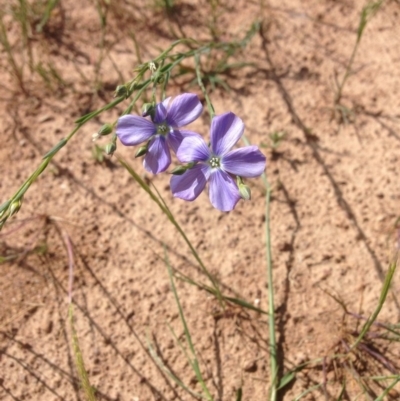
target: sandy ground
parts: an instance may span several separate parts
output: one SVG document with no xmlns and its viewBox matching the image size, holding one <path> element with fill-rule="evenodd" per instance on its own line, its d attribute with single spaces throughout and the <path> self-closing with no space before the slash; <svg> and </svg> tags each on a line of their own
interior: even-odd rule
<svg viewBox="0 0 400 401">
<path fill-rule="evenodd" d="M 385 275 L 396 248 L 396 220 L 399 215 L 400 187 L 398 172 L 400 149 L 399 2 L 386 1 L 367 25 L 340 103 L 352 111 L 345 116 L 334 106 L 336 77 L 341 80 L 355 44 L 363 1 L 223 1 L 213 10 L 209 1 L 178 1 L 170 16 L 154 2 L 121 1 L 108 9 L 104 36 L 94 2 L 63 0 L 54 10 L 43 33 L 37 33 L 33 25 L 29 41 L 34 64 L 57 71 L 46 84 L 38 72 L 29 73 L 27 48 L 21 40 L 21 26 L 9 15 L 13 7 L 6 1 L 4 21 L 16 61 L 25 68 L 21 90 L 3 47 L 0 62 L 0 119 L 2 127 L 0 203 L 6 201 L 41 162 L 42 156 L 73 129 L 75 119 L 112 101 L 114 87 L 131 78 L 136 64 L 149 61 L 181 35 L 209 41 L 212 33 L 220 41 L 240 40 L 257 19 L 262 27 L 245 48 L 237 52 L 231 61 L 251 63 L 222 76 L 232 90 L 217 87 L 210 94 L 217 113 L 232 111 L 244 120 L 249 141 L 260 146 L 268 159 L 267 173 L 272 189 L 271 228 L 279 361 L 285 372 L 307 361 L 313 361 L 279 392 L 278 400 L 292 400 L 308 388 L 317 387 L 302 400 L 336 400 L 345 381 L 344 400 L 374 399 L 384 390 L 363 378 L 398 373 L 400 352 L 396 343 L 370 338 L 359 351 L 336 361 L 331 356 L 346 351 L 364 322 L 359 315 L 368 316 L 376 308 Z M 26 195 L 20 212 L 7 223 L 0 235 L 0 254 L 12 259 L 1 264 L 0 299 L 0 400 L 84 400 L 74 362 L 68 318 L 68 242 L 72 246 L 75 265 L 74 277 L 75 325 L 90 379 L 99 401 L 194 400 L 162 372 L 150 355 L 149 344 L 164 365 L 194 391 L 201 391 L 196 377 L 170 328 L 185 345 L 184 333 L 170 285 L 165 260 L 165 249 L 172 267 L 202 284 L 210 284 L 174 227 L 114 157 L 100 164 L 92 158 L 92 135 L 105 122 L 113 121 L 124 108 L 120 106 L 86 124 L 56 157 Z M 226 295 L 240 297 L 267 311 L 268 307 L 265 239 L 265 190 L 261 179 L 249 180 L 253 197 L 250 202 L 240 202 L 232 213 L 222 213 L 212 208 L 205 192 L 192 204 L 171 197 L 168 174 L 151 177 L 134 156 L 135 149 L 119 145 L 117 153 L 127 159 L 141 176 L 156 186 Z M 232 305 L 222 311 L 216 298 L 178 279 L 177 288 L 205 378 L 215 400 L 233 400 L 241 387 L 244 400 L 267 400 L 270 377 L 267 316 Z M 378 321 L 398 324 L 400 312 L 398 293 L 400 282 L 398 273 Z M 202 95 L 191 79 L 168 86 L 168 96 L 190 91 Z M 191 127 L 208 136 L 209 119 L 205 112 Z M 277 148 L 271 149 L 273 132 L 287 133 Z M 399 385 L 385 399 L 399 400 Z M 363 393 L 360 382 L 370 384 L 371 390 Z M 134 37 L 141 53 L 135 49 Z"/>
</svg>

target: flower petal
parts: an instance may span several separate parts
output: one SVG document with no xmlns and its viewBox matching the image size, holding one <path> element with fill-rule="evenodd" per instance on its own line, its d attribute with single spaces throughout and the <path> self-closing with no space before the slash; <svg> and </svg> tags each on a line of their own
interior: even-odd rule
<svg viewBox="0 0 400 401">
<path fill-rule="evenodd" d="M 171 97 L 169 97 L 165 99 L 160 103 L 156 104 L 155 109 L 154 122 L 158 124 L 162 123 L 166 121 L 168 105 L 170 101 Z"/>
<path fill-rule="evenodd" d="M 203 107 L 196 94 L 184 93 L 175 97 L 171 104 L 170 108 L 167 114 L 167 121 L 170 126 L 177 128 L 182 127 L 192 122 L 198 118 L 202 112 Z"/>
<path fill-rule="evenodd" d="M 207 165 L 199 164 L 188 170 L 182 175 L 173 175 L 171 179 L 170 184 L 171 190 L 174 196 L 187 201 L 192 201 L 198 197 L 203 190 L 210 175 L 210 169 Z"/>
<path fill-rule="evenodd" d="M 237 149 L 236 149 L 228 153 L 222 158 L 221 163 L 221 168 L 226 171 L 232 174 L 243 177 L 256 177 L 262 174 L 265 168 L 266 164 L 266 158 L 260 151 L 257 146 L 249 146 Z"/>
<path fill-rule="evenodd" d="M 184 138 L 188 136 L 196 136 L 201 137 L 199 134 L 191 131 L 185 130 L 173 130 L 168 134 L 167 139 L 168 144 L 172 150 L 176 153 Z"/>
<path fill-rule="evenodd" d="M 210 179 L 210 187 L 209 194 L 210 200 L 213 206 L 218 210 L 227 212 L 233 210 L 237 203 L 240 199 L 240 194 L 237 185 L 235 181 L 230 175 L 223 171 L 219 169 L 215 169 L 212 173 Z"/>
<path fill-rule="evenodd" d="M 191 135 L 184 137 L 176 153 L 177 157 L 181 163 L 185 163 L 203 161 L 207 161 L 210 156 L 210 151 L 207 145 L 204 140 L 200 135 L 196 134 L 197 135 Z"/>
<path fill-rule="evenodd" d="M 165 171 L 169 166 L 171 162 L 171 157 L 169 149 L 164 136 L 156 135 L 150 142 L 143 164 L 145 169 L 151 173 L 156 174 Z"/>
<path fill-rule="evenodd" d="M 124 145 L 129 146 L 137 145 L 145 141 L 151 137 L 156 131 L 154 124 L 150 121 L 142 117 L 138 116 L 128 115 L 124 115 L 118 119 L 116 134 L 120 140 Z"/>
<path fill-rule="evenodd" d="M 244 125 L 243 121 L 232 112 L 228 112 L 221 115 L 214 117 L 211 124 L 211 147 L 214 154 L 221 157 L 229 151 L 237 142 L 243 134 L 244 130 Z"/>
</svg>

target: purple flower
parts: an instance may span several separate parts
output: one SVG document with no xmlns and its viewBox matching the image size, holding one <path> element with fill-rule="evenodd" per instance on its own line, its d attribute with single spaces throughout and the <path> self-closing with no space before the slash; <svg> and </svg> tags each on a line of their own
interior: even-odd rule
<svg viewBox="0 0 400 401">
<path fill-rule="evenodd" d="M 192 122 L 199 117 L 203 108 L 196 94 L 185 93 L 176 97 L 171 103 L 169 109 L 170 97 L 155 106 L 153 121 L 150 121 L 144 117 L 131 115 L 125 115 L 119 118 L 117 123 L 116 134 L 124 145 L 129 146 L 137 145 L 150 139 L 148 146 L 146 155 L 143 163 L 146 170 L 155 174 L 165 171 L 169 166 L 171 162 L 171 157 L 169 147 L 176 153 L 177 150 L 184 137 L 199 134 L 179 128 Z"/>
<path fill-rule="evenodd" d="M 266 158 L 256 146 L 251 146 L 230 150 L 243 135 L 244 125 L 241 119 L 233 113 L 229 112 L 215 117 L 212 121 L 210 132 L 211 140 L 211 149 L 200 136 L 189 136 L 184 138 L 177 152 L 178 159 L 183 163 L 196 162 L 194 166 L 181 175 L 174 175 L 171 179 L 171 189 L 174 196 L 189 201 L 196 199 L 205 187 L 206 183 L 210 180 L 209 195 L 212 206 L 222 211 L 232 211 L 241 197 L 235 179 L 231 176 L 248 177 L 246 178 L 256 177 L 262 174 L 266 165 Z"/>
</svg>

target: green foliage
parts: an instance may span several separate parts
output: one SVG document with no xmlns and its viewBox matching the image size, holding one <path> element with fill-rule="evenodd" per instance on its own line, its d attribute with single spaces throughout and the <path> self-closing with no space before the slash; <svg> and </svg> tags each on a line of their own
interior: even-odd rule
<svg viewBox="0 0 400 401">
<path fill-rule="evenodd" d="M 357 31 L 357 42 L 359 42 L 360 41 L 364 31 L 368 22 L 376 13 L 380 8 L 383 3 L 383 0 L 378 0 L 380 1 L 369 1 L 367 5 L 363 7 L 362 11 L 361 12 L 359 25 Z"/>
<path fill-rule="evenodd" d="M 94 389 L 91 385 L 85 367 L 83 358 L 74 324 L 73 309 L 72 303 L 71 305 L 70 303 L 68 311 L 69 321 L 72 334 L 72 339 L 73 351 L 75 358 L 75 362 L 78 374 L 79 379 L 87 401 L 96 401 Z"/>
<path fill-rule="evenodd" d="M 322 387 L 322 383 L 315 385 L 308 388 L 300 394 L 293 399 L 293 401 L 299 401 L 305 397 L 305 396 Z"/>
<path fill-rule="evenodd" d="M 19 64 L 14 56 L 14 53 L 8 38 L 7 30 L 4 23 L 4 13 L 0 11 L 0 43 L 3 47 L 4 51 L 6 52 L 9 64 L 11 68 L 11 72 L 17 80 L 18 85 L 23 92 L 26 93 L 26 91 L 23 76 L 23 66 Z"/>
<path fill-rule="evenodd" d="M 380 0 L 375 2 L 369 1 L 367 5 L 363 7 L 360 15 L 360 19 L 357 31 L 357 35 L 355 44 L 351 55 L 346 67 L 346 69 L 342 79 L 339 84 L 337 76 L 335 74 L 336 92 L 334 102 L 334 109 L 341 107 L 340 112 L 343 117 L 343 121 L 347 121 L 346 116 L 347 115 L 346 110 L 341 104 L 341 100 L 343 95 L 343 90 L 346 82 L 352 73 L 351 71 L 355 58 L 361 39 L 368 22 L 376 13 L 379 9 L 383 3 L 383 0 Z"/>
<path fill-rule="evenodd" d="M 357 347 L 363 339 L 377 318 L 384 304 L 392 283 L 393 277 L 397 267 L 397 261 L 393 261 L 389 266 L 388 272 L 386 275 L 382 290 L 380 296 L 378 304 L 375 310 L 366 322 L 363 327 L 356 341 L 352 344 L 351 349 L 353 349 Z"/>
<path fill-rule="evenodd" d="M 285 131 L 275 131 L 269 134 L 270 142 L 271 143 L 270 146 L 273 150 L 276 150 L 286 138 L 287 136 L 287 132 Z"/>
<path fill-rule="evenodd" d="M 19 260 L 17 259 L 23 258 L 29 255 L 30 254 L 36 254 L 42 256 L 46 254 L 48 250 L 48 247 L 46 243 L 39 243 L 32 248 L 34 249 L 29 249 L 20 251 L 16 251 L 12 249 L 8 250 L 6 255 L 0 255 L 0 264 L 14 260 Z"/>
<path fill-rule="evenodd" d="M 40 35 L 42 41 L 44 36 L 43 32 L 50 19 L 52 11 L 57 5 L 60 0 L 36 1 L 31 3 L 26 0 L 18 0 L 0 12 L 0 43 L 6 53 L 11 71 L 9 72 L 16 78 L 19 89 L 27 95 L 28 91 L 25 71 L 27 66 L 29 71 L 37 73 L 43 80 L 48 88 L 55 90 L 59 86 L 66 86 L 66 83 L 51 61 L 43 61 L 43 51 L 40 51 L 40 60 L 35 60 L 33 49 L 33 43 L 40 43 L 40 41 L 35 41 L 35 36 Z M 20 33 L 19 40 L 11 45 L 8 35 L 8 29 L 5 25 L 4 19 L 7 14 L 12 17 L 12 24 L 19 26 Z M 36 29 L 31 29 L 36 26 Z"/>
<path fill-rule="evenodd" d="M 346 386 L 346 382 L 344 379 L 343 384 L 341 390 L 338 397 L 337 396 L 337 401 L 342 401 L 345 393 Z"/>
<path fill-rule="evenodd" d="M 223 303 L 223 297 L 219 288 L 219 285 L 215 278 L 212 276 L 204 264 L 197 251 L 189 240 L 184 231 L 179 224 L 156 189 L 154 193 L 147 183 L 142 179 L 128 163 L 119 156 L 118 155 L 118 160 L 141 187 L 159 207 L 178 231 L 190 249 L 197 262 L 204 273 L 210 281 L 212 285 L 216 295 L 222 305 Z"/>
<path fill-rule="evenodd" d="M 41 33 L 48 22 L 50 18 L 51 14 L 51 13 L 55 7 L 56 7 L 60 0 L 48 0 L 45 4 L 45 6 L 40 21 L 36 26 L 36 32 Z"/>
<path fill-rule="evenodd" d="M 294 380 L 296 376 L 294 371 L 290 371 L 283 376 L 282 377 L 279 382 L 279 385 L 277 386 L 277 390 L 283 389 L 284 387 L 288 385 Z"/>
<path fill-rule="evenodd" d="M 47 87 L 53 91 L 60 87 L 65 87 L 69 86 L 62 76 L 53 63 L 49 62 L 45 63 L 40 62 L 34 66 L 33 70 L 37 72 L 43 80 Z"/>
<path fill-rule="evenodd" d="M 182 307 L 180 301 L 176 288 L 171 267 L 166 256 L 166 264 L 168 269 L 168 273 L 170 278 L 171 288 L 178 308 L 179 314 L 184 330 L 186 340 L 189 347 L 190 354 L 185 350 L 181 342 L 175 334 L 173 333 L 176 340 L 185 354 L 188 360 L 190 365 L 196 376 L 197 380 L 200 384 L 203 391 L 204 397 L 207 400 L 212 401 L 214 400 L 203 378 L 198 360 L 195 349 L 188 326 L 187 325 Z"/>
</svg>

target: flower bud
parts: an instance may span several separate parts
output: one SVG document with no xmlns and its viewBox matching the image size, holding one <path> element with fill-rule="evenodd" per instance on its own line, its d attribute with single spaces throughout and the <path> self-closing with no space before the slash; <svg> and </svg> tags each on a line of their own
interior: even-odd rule
<svg viewBox="0 0 400 401">
<path fill-rule="evenodd" d="M 10 206 L 9 213 L 9 217 L 13 216 L 15 214 L 20 210 L 22 203 L 22 198 L 21 198 L 12 202 Z"/>
<path fill-rule="evenodd" d="M 196 163 L 195 162 L 191 162 L 186 165 L 181 165 L 174 168 L 171 172 L 171 174 L 177 175 L 181 175 L 185 173 L 185 172 L 193 167 Z"/>
<path fill-rule="evenodd" d="M 100 128 L 98 132 L 93 134 L 92 137 L 92 141 L 96 141 L 97 140 L 103 136 L 109 135 L 113 131 L 113 127 L 111 124 L 107 123 Z"/>
<path fill-rule="evenodd" d="M 250 200 L 251 198 L 251 191 L 249 187 L 243 183 L 243 179 L 241 177 L 237 176 L 237 183 L 240 195 L 242 199 L 246 200 Z"/>
<path fill-rule="evenodd" d="M 115 97 L 126 96 L 128 92 L 128 90 L 126 86 L 124 85 L 118 85 L 115 91 Z"/>
<path fill-rule="evenodd" d="M 99 129 L 98 134 L 99 136 L 103 136 L 108 135 L 113 132 L 113 126 L 111 124 L 107 123 L 106 123 Z"/>
<path fill-rule="evenodd" d="M 106 144 L 104 148 L 104 151 L 107 155 L 112 156 L 116 149 L 116 147 L 117 147 L 115 142 L 111 142 L 107 144 Z"/>
<path fill-rule="evenodd" d="M 174 168 L 171 172 L 171 174 L 176 175 L 183 175 L 187 170 L 188 169 L 187 166 L 181 166 L 183 165 L 179 166 L 178 166 Z"/>
<path fill-rule="evenodd" d="M 249 187 L 243 184 L 239 185 L 239 192 L 242 199 L 246 200 L 250 200 L 251 198 L 251 191 Z"/>
<path fill-rule="evenodd" d="M 155 110 L 154 103 L 145 103 L 142 108 L 142 117 L 151 116 L 153 116 Z"/>
<path fill-rule="evenodd" d="M 146 154 L 148 149 L 147 145 L 143 146 L 141 146 L 137 151 L 135 155 L 135 158 L 140 157 Z"/>
</svg>

